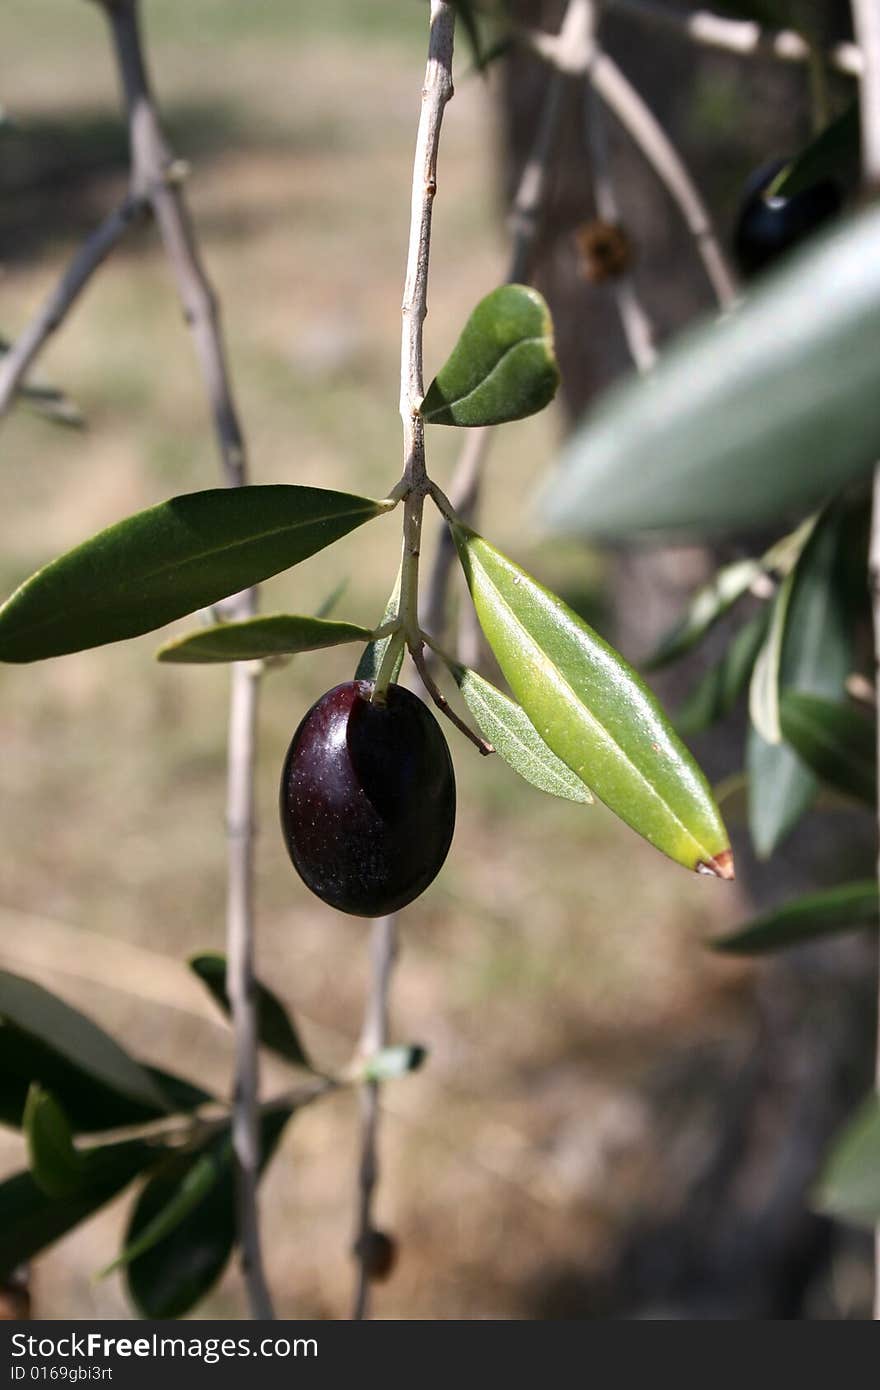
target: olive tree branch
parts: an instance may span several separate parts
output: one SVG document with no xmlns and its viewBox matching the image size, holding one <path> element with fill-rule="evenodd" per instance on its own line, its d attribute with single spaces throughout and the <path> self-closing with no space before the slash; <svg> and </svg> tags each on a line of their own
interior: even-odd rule
<svg viewBox="0 0 880 1390">
<path fill-rule="evenodd" d="M 865 192 L 870 196 L 880 192 L 880 11 L 875 0 L 852 0 L 854 28 L 862 49 L 864 65 L 860 96 L 862 148 L 862 173 Z M 876 464 L 874 473 L 871 529 L 869 547 L 869 574 L 872 597 L 877 717 L 880 721 L 880 682 L 876 678 L 880 669 L 880 464 Z M 874 1319 L 880 1321 L 880 1224 L 875 1228 Z M 875 1075 L 875 1090 L 880 1096 L 880 991 L 878 991 L 878 1028 Z M 878 859 L 878 880 L 880 880 L 880 859 Z"/>
<path fill-rule="evenodd" d="M 801 34 L 791 30 L 764 30 L 754 21 L 729 18 L 707 11 L 688 12 L 675 10 L 653 0 L 606 0 L 609 9 L 644 23 L 691 40 L 701 45 L 751 58 L 762 58 L 787 63 L 809 65 L 812 57 L 811 46 Z M 830 46 L 821 56 L 831 69 L 856 78 L 862 72 L 862 55 L 858 47 L 852 43 L 843 42 Z"/>
<path fill-rule="evenodd" d="M 122 238 L 133 222 L 141 218 L 148 209 L 147 201 L 130 190 L 119 206 L 112 211 L 80 247 L 41 308 L 0 360 L 0 418 L 7 412 L 26 373 L 51 336 L 63 321 L 94 273 Z"/>
<path fill-rule="evenodd" d="M 258 1046 L 253 957 L 254 838 L 254 772 L 260 663 L 236 663 L 231 672 L 227 789 L 227 987 L 235 1044 L 232 1133 L 236 1175 L 237 1224 L 241 1264 L 252 1318 L 267 1319 L 275 1316 L 264 1273 L 258 1217 L 258 1188 L 260 1155 Z M 180 184 L 179 168 L 163 135 L 148 76 L 139 26 L 138 0 L 101 0 L 110 25 L 129 124 L 132 196 L 148 201 L 156 218 L 203 373 L 227 486 L 243 486 L 247 477 L 245 448 L 229 381 L 216 298 L 206 276 Z M 256 590 L 238 594 L 231 609 L 236 617 L 245 618 L 256 612 Z"/>
<path fill-rule="evenodd" d="M 559 128 L 567 82 L 562 71 L 554 71 L 550 78 L 539 117 L 534 140 L 523 167 L 508 218 L 512 245 L 506 280 L 508 284 L 529 281 L 533 253 L 546 196 L 549 169 Z M 470 523 L 476 516 L 483 474 L 492 438 L 492 427 L 476 427 L 468 430 L 456 464 L 449 491 L 454 510 L 463 521 Z M 444 526 L 440 533 L 425 597 L 423 625 L 428 633 L 440 636 L 444 631 L 449 578 L 455 555 L 454 544 L 450 530 Z M 581 49 L 585 12 L 574 0 L 569 0 L 559 31 L 560 48 Z M 475 664 L 473 650 L 463 654 L 467 664 Z M 470 647 L 475 645 L 471 634 L 464 634 Z M 474 617 L 472 610 L 466 609 L 470 619 Z"/>
<path fill-rule="evenodd" d="M 730 307 L 736 298 L 737 290 L 735 278 L 723 252 L 704 201 L 675 145 L 640 94 L 612 58 L 595 43 L 591 26 L 584 25 L 584 40 L 579 47 L 562 48 L 559 36 L 526 29 L 517 29 L 518 39 L 551 66 L 570 75 L 586 75 L 603 101 L 626 130 L 674 201 L 689 231 L 719 305 L 723 309 Z M 592 13 L 595 0 L 570 0 Z"/>
<path fill-rule="evenodd" d="M 360 1320 L 369 1316 L 370 1274 L 367 1257 L 370 1233 L 373 1228 L 373 1204 L 379 1173 L 377 1142 L 380 1114 L 378 1081 L 366 1081 L 360 1087 L 361 1130 L 355 1241 L 352 1246 L 358 1260 L 352 1320 Z M 388 1002 L 392 975 L 398 949 L 397 914 L 392 914 L 373 921 L 370 947 L 371 965 L 371 982 L 358 1049 L 359 1057 L 367 1059 L 386 1046 L 388 1035 Z"/>
<path fill-rule="evenodd" d="M 424 499 L 429 487 L 425 456 L 424 423 L 419 412 L 424 393 L 423 372 L 423 326 L 427 311 L 427 291 L 433 204 L 435 195 L 438 148 L 444 110 L 453 93 L 452 68 L 455 22 L 455 6 L 445 0 L 431 0 L 427 60 L 413 168 L 409 241 L 402 309 L 400 412 L 403 427 L 405 496 L 403 529 L 404 534 L 399 615 L 410 651 L 422 653 L 418 614 L 418 571 Z M 365 1082 L 361 1089 L 361 1138 L 355 1248 L 358 1264 L 353 1319 L 368 1317 L 370 1272 L 368 1258 L 374 1198 L 378 1175 L 379 1089 L 377 1082 Z M 371 946 L 371 980 L 359 1050 L 367 1058 L 386 1044 L 389 991 L 397 949 L 397 916 L 391 915 L 374 922 Z"/>
<path fill-rule="evenodd" d="M 862 54 L 863 70 L 860 93 L 863 179 L 865 190 L 870 196 L 880 193 L 880 7 L 875 0 L 852 0 L 853 24 Z"/>
<path fill-rule="evenodd" d="M 585 111 L 588 141 L 590 146 L 594 193 L 597 212 L 602 220 L 613 225 L 619 224 L 620 214 L 610 168 L 604 112 L 594 89 L 588 85 L 585 90 Z M 612 287 L 623 332 L 631 356 L 638 371 L 645 372 L 653 366 L 656 359 L 653 326 L 640 301 L 631 274 L 625 272 L 613 278 Z"/>
</svg>

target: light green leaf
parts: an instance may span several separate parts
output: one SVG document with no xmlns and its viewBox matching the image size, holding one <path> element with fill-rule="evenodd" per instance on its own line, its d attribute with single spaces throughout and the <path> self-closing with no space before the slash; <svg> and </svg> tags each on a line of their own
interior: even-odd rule
<svg viewBox="0 0 880 1390">
<path fill-rule="evenodd" d="M 30 1087 L 24 1112 L 23 1128 L 27 1146 L 30 1171 L 37 1186 L 49 1197 L 64 1198 L 82 1189 L 85 1174 L 81 1157 L 75 1148 L 70 1127 L 63 1111 L 48 1091 L 35 1083 Z"/>
<path fill-rule="evenodd" d="M 818 777 L 829 785 L 874 806 L 877 799 L 877 752 L 876 727 L 851 706 L 836 703 L 818 696 L 789 691 L 783 694 L 781 706 L 782 732 L 787 742 Z"/>
<path fill-rule="evenodd" d="M 836 1143 L 821 1175 L 813 1195 L 813 1205 L 827 1214 L 869 1226 L 880 1222 L 880 1098 L 872 1095 L 864 1104 Z"/>
<path fill-rule="evenodd" d="M 519 419 L 540 411 L 554 398 L 560 379 L 554 354 L 552 321 L 546 304 L 539 292 L 523 285 L 504 285 L 486 296 L 472 312 L 449 359 L 429 387 L 419 412 L 427 423 L 466 426 L 488 426 Z"/>
<path fill-rule="evenodd" d="M 275 485 L 211 490 L 177 497 L 116 524 L 44 567 L 22 585 L 0 610 L 0 660 L 11 662 L 33 661 L 121 640 L 155 629 L 259 582 L 303 560 L 389 508 L 390 504 L 316 488 Z"/>
<path fill-rule="evenodd" d="M 689 693 L 676 712 L 674 722 L 679 733 L 688 737 L 700 732 L 731 713 L 748 682 L 758 654 L 764 642 L 770 610 L 765 605 L 741 626 L 731 639 L 725 652 L 719 662 L 708 670 Z"/>
<path fill-rule="evenodd" d="M 426 1049 L 419 1045 L 412 1044 L 386 1047 L 375 1054 L 365 1062 L 361 1075 L 363 1081 L 381 1082 L 396 1079 L 420 1068 L 423 1064 L 427 1055 Z"/>
<path fill-rule="evenodd" d="M 296 615 L 276 614 L 240 621 L 212 625 L 178 637 L 163 645 L 156 654 L 159 661 L 167 663 L 218 663 L 258 659 L 320 649 L 371 638 L 370 630 L 354 624 Z"/>
<path fill-rule="evenodd" d="M 746 926 L 711 942 L 712 949 L 729 954 L 748 955 L 770 952 L 806 941 L 863 927 L 876 927 L 878 923 L 878 886 L 875 880 L 867 880 L 812 893 L 773 909 L 754 920 Z"/>
<path fill-rule="evenodd" d="M 474 671 L 455 663 L 450 663 L 450 668 L 465 701 L 481 733 L 493 746 L 499 755 L 511 768 L 532 785 L 552 795 L 577 802 L 591 804 L 594 799 L 589 789 L 545 743 L 522 708 Z"/>
<path fill-rule="evenodd" d="M 618 537 L 642 530 L 662 532 L 746 527 L 804 513 L 854 479 L 869 476 L 880 453 L 880 392 L 877 388 L 876 344 L 880 335 L 880 208 L 876 205 L 821 234 L 768 275 L 740 307 L 722 320 L 683 334 L 644 378 L 615 387 L 587 416 L 563 453 L 562 468 L 546 489 L 541 508 L 553 531 L 572 535 Z"/>
<path fill-rule="evenodd" d="M 693 596 L 684 615 L 662 639 L 654 653 L 645 664 L 646 670 L 653 670 L 672 662 L 695 646 L 705 635 L 735 604 L 764 572 L 764 563 L 759 559 L 749 558 L 736 561 L 718 570 L 711 580 Z"/>
<path fill-rule="evenodd" d="M 262 983 L 255 981 L 258 1040 L 266 1047 L 294 1065 L 313 1069 L 285 1007 L 278 997 Z M 206 987 L 227 1018 L 232 1014 L 226 987 L 227 960 L 221 953 L 202 953 L 190 959 L 189 966 Z"/>
<path fill-rule="evenodd" d="M 155 1319 L 179 1318 L 189 1311 L 209 1292 L 223 1272 L 236 1241 L 235 1180 L 230 1129 L 226 1128 L 198 1148 L 172 1156 L 149 1180 L 138 1198 L 127 1230 L 123 1254 L 128 1291 L 142 1316 Z M 292 1111 L 285 1109 L 265 1113 L 261 1122 L 261 1173 L 269 1162 Z"/>
<path fill-rule="evenodd" d="M 366 647 L 356 667 L 355 679 L 375 682 L 392 636 L 373 639 Z M 402 571 L 399 569 L 393 590 L 390 595 L 379 627 L 383 628 L 397 618 L 399 610 Z M 397 681 L 405 656 L 405 647 L 401 646 L 391 674 L 391 683 Z"/>
<path fill-rule="evenodd" d="M 30 1259 L 86 1219 L 111 1200 L 141 1172 L 157 1161 L 157 1147 L 140 1140 L 133 1140 L 82 1151 L 83 1181 L 81 1190 L 65 1197 L 52 1198 L 40 1189 L 29 1171 L 16 1174 L 0 1184 L 0 1278 L 6 1278 L 20 1265 Z"/>
<path fill-rule="evenodd" d="M 63 1055 L 69 1062 L 115 1091 L 146 1107 L 153 1113 L 169 1113 L 172 1107 L 153 1076 L 92 1021 L 34 982 L 0 970 L 0 1020 L 8 1021 L 23 1033 Z"/>
<path fill-rule="evenodd" d="M 669 857 L 694 870 L 732 877 L 729 840 L 706 780 L 640 677 L 572 610 L 467 527 L 455 525 L 453 532 L 479 621 L 512 692 L 546 744 L 623 820 Z"/>
</svg>

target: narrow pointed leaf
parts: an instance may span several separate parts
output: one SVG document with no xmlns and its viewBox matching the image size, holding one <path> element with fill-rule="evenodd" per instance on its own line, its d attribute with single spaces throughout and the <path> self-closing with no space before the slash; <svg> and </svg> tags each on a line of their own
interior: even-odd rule
<svg viewBox="0 0 880 1390">
<path fill-rule="evenodd" d="M 689 868 L 733 877 L 729 840 L 705 778 L 663 714 L 655 698 L 638 675 L 571 609 L 480 537 L 461 525 L 453 532 L 481 626 L 514 695 L 545 742 L 617 815 L 666 855 Z"/>
<path fill-rule="evenodd" d="M 877 389 L 876 344 L 880 330 L 880 207 L 874 206 L 828 230 L 767 275 L 740 307 L 723 319 L 683 334 L 644 378 L 617 386 L 589 413 L 563 453 L 562 468 L 545 491 L 541 508 L 553 531 L 572 535 L 618 537 L 642 530 L 665 532 L 746 527 L 804 513 L 855 479 L 869 476 L 880 453 L 880 393 Z"/>
<path fill-rule="evenodd" d="M 294 1065 L 311 1069 L 311 1065 L 285 1007 L 275 994 L 257 980 L 255 986 L 258 1038 L 263 1045 Z M 192 970 L 204 984 L 227 1018 L 232 1014 L 226 987 L 227 958 L 219 953 L 203 953 L 192 958 L 189 963 Z"/>
<path fill-rule="evenodd" d="M 854 185 L 858 180 L 861 158 L 860 124 L 858 102 L 854 100 L 843 112 L 825 127 L 775 179 L 769 191 L 770 196 L 789 198 L 809 189 L 819 182 L 830 179 L 842 185 Z"/>
<path fill-rule="evenodd" d="M 776 691 L 792 690 L 841 700 L 852 663 L 853 630 L 846 571 L 851 515 L 848 507 L 840 502 L 827 508 L 816 522 L 805 545 L 778 598 L 776 613 L 782 612 Z M 748 741 L 749 819 L 754 846 L 760 857 L 768 857 L 790 832 L 815 799 L 819 783 L 802 759 L 787 745 L 770 743 L 753 730 Z"/>
<path fill-rule="evenodd" d="M 646 670 L 653 670 L 668 664 L 683 655 L 699 642 L 706 634 L 735 604 L 764 572 L 762 560 L 751 558 L 737 561 L 718 570 L 711 580 L 693 596 L 683 617 L 663 638 L 645 665 Z"/>
<path fill-rule="evenodd" d="M 815 801 L 819 788 L 818 781 L 790 746 L 785 743 L 769 744 L 751 726 L 747 732 L 746 765 L 748 776 L 748 818 L 750 835 L 756 855 L 761 860 L 768 859 L 793 830 Z"/>
<path fill-rule="evenodd" d="M 765 640 L 769 611 L 766 605 L 739 628 L 733 637 L 720 661 L 703 675 L 676 711 L 674 723 L 679 733 L 687 737 L 703 731 L 715 722 L 729 715 L 748 684 L 756 658 Z"/>
<path fill-rule="evenodd" d="M 142 1103 L 118 1091 L 72 1061 L 64 1052 L 6 1022 L 0 1023 L 0 1123 L 18 1127 L 22 1125 L 28 1090 L 34 1081 L 52 1092 L 61 1105 L 74 1133 L 86 1133 L 148 1123 L 168 1113 L 186 1113 L 215 1098 L 201 1088 L 179 1077 L 146 1065 L 142 1068 L 158 1088 L 164 1100 L 163 1105 Z"/>
<path fill-rule="evenodd" d="M 554 398 L 560 379 L 554 353 L 552 321 L 545 301 L 534 289 L 520 285 L 504 285 L 486 296 L 472 312 L 450 357 L 428 388 L 420 412 L 427 423 L 466 426 L 488 426 L 519 419 L 540 411 Z"/>
<path fill-rule="evenodd" d="M 391 638 L 391 636 L 373 639 L 366 647 L 358 663 L 355 674 L 355 680 L 375 681 L 377 677 Z M 401 579 L 401 570 L 399 569 L 393 590 L 390 595 L 379 628 L 383 627 L 397 619 L 399 610 Z M 405 648 L 401 647 L 391 675 L 392 682 L 396 681 L 402 667 L 405 655 Z"/>
<path fill-rule="evenodd" d="M 126 1282 L 132 1300 L 145 1318 L 177 1318 L 188 1312 L 209 1292 L 224 1271 L 236 1241 L 235 1177 L 230 1129 L 226 1129 L 197 1149 L 171 1157 L 148 1181 L 136 1203 L 125 1238 Z M 269 1111 L 261 1121 L 261 1173 L 270 1160 L 292 1111 Z M 192 1173 L 199 1164 L 201 1177 L 193 1180 Z M 130 1253 L 140 1243 L 141 1253 Z M 180 1195 L 189 1180 L 186 1197 Z"/>
<path fill-rule="evenodd" d="M 115 1197 L 140 1173 L 157 1161 L 157 1147 L 135 1139 L 83 1152 L 83 1185 L 80 1191 L 62 1198 L 50 1198 L 38 1187 L 29 1171 L 16 1174 L 0 1184 L 0 1278 L 8 1277 L 16 1268 L 74 1228 Z"/>
<path fill-rule="evenodd" d="M 145 1221 L 138 1234 L 100 1274 L 103 1278 L 142 1255 L 170 1235 L 197 1206 L 204 1200 L 223 1174 L 230 1161 L 230 1139 L 227 1131 L 221 1140 L 206 1144 L 182 1161 L 178 1155 L 168 1161 L 168 1169 L 155 1175 L 152 1183 L 170 1193 L 164 1205 L 157 1204 L 155 1215 Z M 177 1181 L 166 1182 L 171 1177 Z"/>
<path fill-rule="evenodd" d="M 7 1021 L 23 1033 L 66 1057 L 72 1064 L 110 1089 L 146 1107 L 154 1113 L 169 1113 L 170 1105 L 153 1076 L 92 1021 L 34 982 L 0 970 L 0 1020 Z"/>
<path fill-rule="evenodd" d="M 451 668 L 462 695 L 481 733 L 493 746 L 501 758 L 526 781 L 544 792 L 572 801 L 591 804 L 594 800 L 589 788 L 545 743 L 522 708 L 473 670 L 456 664 Z"/>
<path fill-rule="evenodd" d="M 729 954 L 748 955 L 770 952 L 807 941 L 859 928 L 876 927 L 878 923 L 878 888 L 876 881 L 867 880 L 840 886 L 807 895 L 769 911 L 742 928 L 711 942 L 712 949 Z"/>
<path fill-rule="evenodd" d="M 788 611 L 795 579 L 794 570 L 784 580 L 773 601 L 768 630 L 753 667 L 749 693 L 749 713 L 752 725 L 766 743 L 778 744 L 782 741 L 779 707 L 780 665 Z"/>
<path fill-rule="evenodd" d="M 834 1146 L 814 1192 L 814 1205 L 825 1213 L 871 1227 L 880 1221 L 880 1099 L 872 1095 L 865 1103 Z"/>
<path fill-rule="evenodd" d="M 74 1147 L 71 1130 L 63 1111 L 48 1091 L 35 1084 L 30 1087 L 25 1108 L 23 1128 L 27 1145 L 30 1172 L 39 1189 L 50 1197 L 64 1198 L 82 1189 L 85 1175 L 82 1159 Z"/>
<path fill-rule="evenodd" d="M 829 785 L 870 805 L 877 804 L 877 751 L 875 726 L 852 707 L 816 696 L 790 691 L 783 694 L 781 706 L 783 734 L 786 740 L 816 776 Z"/>
<path fill-rule="evenodd" d="M 420 1068 L 423 1064 L 427 1055 L 426 1049 L 421 1045 L 412 1044 L 392 1046 L 382 1049 L 365 1062 L 361 1076 L 361 1080 L 380 1082 L 396 1079 Z"/>
<path fill-rule="evenodd" d="M 168 663 L 222 663 L 293 654 L 369 639 L 371 635 L 370 630 L 352 623 L 324 620 L 307 616 L 278 614 L 205 627 L 170 641 L 157 650 L 157 660 Z"/>
<path fill-rule="evenodd" d="M 387 509 L 389 504 L 316 488 L 270 485 L 204 491 L 177 497 L 114 525 L 44 567 L 22 585 L 0 609 L 0 660 L 25 663 L 136 636 L 207 606 L 295 565 Z"/>
</svg>

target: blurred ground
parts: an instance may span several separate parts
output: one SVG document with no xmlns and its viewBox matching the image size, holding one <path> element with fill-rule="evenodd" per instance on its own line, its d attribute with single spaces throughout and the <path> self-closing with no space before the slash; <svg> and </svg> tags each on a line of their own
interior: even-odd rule
<svg viewBox="0 0 880 1390">
<path fill-rule="evenodd" d="M 461 807 L 453 851 L 435 887 L 407 913 L 393 1011 L 395 1035 L 431 1049 L 425 1071 L 388 1089 L 379 1218 L 402 1242 L 399 1272 L 375 1297 L 378 1317 L 552 1317 L 552 1287 L 570 1271 L 599 1271 L 620 1225 L 659 1197 L 647 1137 L 659 1106 L 666 1109 L 673 1164 L 685 1172 L 694 1155 L 674 1150 L 676 1080 L 685 1058 L 708 1075 L 745 1044 L 749 968 L 714 960 L 701 944 L 712 929 L 737 917 L 736 891 L 669 865 L 605 813 L 543 798 L 494 761 L 483 762 L 452 733 Z M 278 6 L 267 0 L 145 0 L 153 68 L 172 143 L 193 165 L 189 194 L 224 315 L 255 482 L 298 481 L 382 495 L 398 478 L 397 351 L 412 148 L 423 62 L 422 7 L 411 0 L 338 0 Z M 0 965 L 30 974 L 89 1012 L 143 1055 L 224 1088 L 229 1071 L 229 1040 L 181 963 L 190 952 L 223 946 L 225 673 L 156 666 L 155 637 L 0 675 Z M 60 431 L 18 409 L 2 429 L 0 582 L 5 592 L 45 560 L 112 521 L 174 493 L 216 484 L 216 461 L 193 355 L 155 235 L 135 234 L 102 271 L 41 363 L 40 373 L 67 388 L 89 417 L 85 434 Z M 116 86 L 99 13 L 83 0 L 5 0 L 0 14 L 1 98 L 21 128 L 2 142 L 0 332 L 13 337 L 46 292 L 78 239 L 122 191 L 125 161 Z M 358 1030 L 366 979 L 366 925 L 317 906 L 292 873 L 276 829 L 276 780 L 285 744 L 307 704 L 353 668 L 347 651 L 301 659 L 266 682 L 260 771 L 259 970 L 293 1007 L 308 1043 L 327 1066 L 344 1062 Z M 348 1316 L 357 1108 L 344 1095 L 306 1112 L 291 1125 L 263 1190 L 270 1276 L 281 1316 Z M 496 211 L 492 108 L 483 87 L 459 63 L 458 89 L 444 128 L 426 345 L 429 366 L 442 359 L 471 305 L 502 277 L 506 250 Z M 551 461 L 559 422 L 549 414 L 505 429 L 496 447 L 486 512 L 489 534 L 554 587 L 595 598 L 596 562 L 575 550 L 543 545 L 531 529 L 529 497 Z M 398 519 L 379 521 L 265 589 L 264 607 L 312 611 L 343 574 L 350 582 L 339 613 L 369 624 L 379 616 L 396 571 Z M 35 1272 L 36 1313 L 47 1317 L 128 1316 L 120 1282 L 92 1279 L 115 1250 L 127 1198 L 45 1255 Z M 233 1271 L 203 1311 L 210 1316 L 241 1316 L 239 1277 Z M 453 431 L 431 439 L 433 471 L 443 486 L 456 455 Z M 0 1165 L 10 1171 L 21 1159 L 16 1136 L 0 1132 Z M 265 1088 L 286 1084 L 279 1070 L 266 1066 Z"/>
</svg>

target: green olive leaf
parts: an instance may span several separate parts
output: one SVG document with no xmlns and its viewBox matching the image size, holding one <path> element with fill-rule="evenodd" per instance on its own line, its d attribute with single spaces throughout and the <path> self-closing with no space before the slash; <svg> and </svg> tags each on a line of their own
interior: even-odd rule
<svg viewBox="0 0 880 1390">
<path fill-rule="evenodd" d="M 391 639 L 391 635 L 379 638 L 375 638 L 367 644 L 359 660 L 354 679 L 375 682 Z M 399 612 L 402 571 L 399 567 L 394 587 L 390 595 L 379 627 L 382 628 L 396 619 Z M 399 676 L 405 656 L 405 648 L 402 644 L 389 679 L 394 683 Z"/>
<path fill-rule="evenodd" d="M 554 398 L 560 379 L 554 352 L 552 323 L 547 305 L 538 291 L 524 285 L 504 285 L 487 295 L 473 310 L 450 357 L 428 388 L 419 412 L 427 423 L 466 426 L 488 426 L 522 418 L 540 411 Z"/>
<path fill-rule="evenodd" d="M 0 1279 L 5 1279 L 20 1265 L 64 1235 L 110 1201 L 140 1173 L 156 1163 L 162 1152 L 155 1144 L 140 1140 L 131 1140 L 84 1150 L 81 1155 L 83 1168 L 81 1188 L 63 1197 L 51 1197 L 38 1186 L 30 1172 L 17 1173 L 0 1184 Z"/>
<path fill-rule="evenodd" d="M 297 615 L 273 614 L 240 621 L 212 625 L 173 639 L 159 648 L 156 655 L 159 662 L 205 664 L 252 660 L 321 649 L 347 643 L 368 640 L 372 635 L 369 629 L 351 623 Z"/>
<path fill-rule="evenodd" d="M 835 789 L 873 806 L 877 799 L 877 742 L 875 726 L 852 707 L 817 696 L 795 691 L 785 691 L 781 701 L 781 725 L 784 738 L 817 777 Z"/>
<path fill-rule="evenodd" d="M 24 583 L 0 609 L 0 660 L 10 662 L 34 661 L 133 637 L 219 601 L 300 562 L 388 509 L 392 504 L 321 489 L 280 484 L 204 491 L 176 497 L 114 525 L 44 567 Z"/>
<path fill-rule="evenodd" d="M 492 745 L 501 758 L 526 781 L 537 788 L 552 795 L 576 802 L 591 804 L 594 800 L 591 791 L 545 743 L 522 708 L 476 672 L 457 663 L 448 664 L 465 701 L 481 733 Z"/>
<path fill-rule="evenodd" d="M 712 949 L 729 954 L 748 955 L 770 952 L 806 941 L 863 927 L 876 927 L 878 923 L 878 886 L 876 881 L 866 880 L 812 893 L 773 909 L 732 933 L 711 942 Z"/>
<path fill-rule="evenodd" d="M 81 1189 L 84 1181 L 83 1162 L 74 1145 L 70 1126 L 63 1111 L 51 1094 L 34 1082 L 29 1090 L 23 1117 L 23 1129 L 27 1146 L 30 1171 L 37 1186 L 49 1197 L 66 1197 Z"/>
<path fill-rule="evenodd" d="M 835 1145 L 813 1193 L 813 1205 L 825 1213 L 871 1227 L 880 1221 L 880 1098 L 873 1094 L 865 1102 Z"/>
<path fill-rule="evenodd" d="M 769 615 L 768 608 L 764 606 L 739 628 L 730 641 L 721 659 L 704 674 L 676 710 L 674 724 L 679 733 L 686 737 L 699 733 L 732 712 L 739 697 L 747 686 L 758 654 L 764 643 Z"/>
<path fill-rule="evenodd" d="M 662 712 L 657 701 L 636 672 L 571 609 L 471 530 L 459 524 L 452 529 L 479 620 L 511 691 L 546 744 L 616 814 L 663 853 L 691 869 L 729 878 L 733 875 L 729 839 L 704 776 Z"/>
<path fill-rule="evenodd" d="M 257 1015 L 257 1036 L 261 1044 L 295 1066 L 313 1069 L 286 1007 L 270 989 L 259 981 L 254 980 L 254 998 Z M 231 1015 L 231 1007 L 226 987 L 227 962 L 225 954 L 206 951 L 189 959 L 189 967 L 205 986 L 228 1020 Z"/>
<path fill-rule="evenodd" d="M 845 110 L 825 127 L 780 173 L 767 191 L 767 197 L 789 198 L 808 190 L 823 180 L 834 179 L 846 185 L 855 185 L 858 181 L 861 156 L 861 133 L 858 101 L 853 101 Z"/>
</svg>

